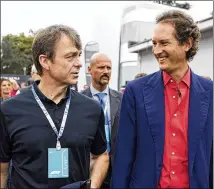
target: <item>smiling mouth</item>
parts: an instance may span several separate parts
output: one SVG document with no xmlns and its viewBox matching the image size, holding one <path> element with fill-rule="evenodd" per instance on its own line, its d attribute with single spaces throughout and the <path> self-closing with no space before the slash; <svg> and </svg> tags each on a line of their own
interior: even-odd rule
<svg viewBox="0 0 214 189">
<path fill-rule="evenodd" d="M 10 92 L 9 90 L 7 91 L 2 92 L 7 95 L 11 93 Z"/>
<path fill-rule="evenodd" d="M 74 72 L 72 73 L 71 74 L 74 79 L 77 79 L 79 76 L 79 72 Z"/>
</svg>

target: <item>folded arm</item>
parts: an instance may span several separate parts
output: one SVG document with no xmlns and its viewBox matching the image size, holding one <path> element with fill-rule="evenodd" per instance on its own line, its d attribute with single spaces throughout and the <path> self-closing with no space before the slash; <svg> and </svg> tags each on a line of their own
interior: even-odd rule
<svg viewBox="0 0 214 189">
<path fill-rule="evenodd" d="M 8 177 L 9 169 L 9 162 L 7 163 L 0 163 L 0 168 L 1 180 L 0 178 L 1 182 L 1 187 L 0 188 L 6 188 L 7 181 Z"/>
<path fill-rule="evenodd" d="M 104 126 L 105 120 L 103 111 L 101 107 L 100 108 L 100 114 L 97 132 L 93 142 L 91 146 L 91 150 L 90 167 L 91 188 L 98 188 L 102 185 L 103 181 L 104 180 L 108 170 L 109 162 L 109 156 L 106 150 L 107 148 L 106 138 Z"/>
<path fill-rule="evenodd" d="M 100 188 L 101 184 L 102 186 L 103 180 L 104 180 L 108 170 L 109 164 L 109 157 L 107 152 L 104 152 L 103 154 L 96 156 L 98 155 L 92 155 L 91 160 L 92 165 L 91 166 L 91 176 L 90 174 L 91 182 L 91 188 Z"/>
</svg>

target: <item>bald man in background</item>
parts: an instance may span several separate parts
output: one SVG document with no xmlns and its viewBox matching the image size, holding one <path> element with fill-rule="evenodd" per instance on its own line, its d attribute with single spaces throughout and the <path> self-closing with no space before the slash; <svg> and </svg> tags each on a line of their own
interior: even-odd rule
<svg viewBox="0 0 214 189">
<path fill-rule="evenodd" d="M 88 66 L 88 71 L 91 75 L 91 84 L 89 88 L 86 89 L 81 93 L 89 97 L 93 98 L 98 101 L 103 108 L 104 109 L 105 119 L 105 130 L 107 142 L 107 149 L 110 157 L 110 161 L 108 173 L 105 179 L 101 188 L 110 188 L 111 172 L 112 165 L 114 154 L 115 145 L 117 132 L 118 128 L 118 121 L 120 109 L 120 105 L 122 97 L 122 93 L 119 92 L 115 90 L 109 88 L 109 81 L 111 77 L 112 68 L 112 64 L 110 58 L 106 55 L 102 53 L 95 53 L 91 58 L 89 68 Z M 91 158 L 91 167 L 93 167 L 93 155 Z"/>
</svg>

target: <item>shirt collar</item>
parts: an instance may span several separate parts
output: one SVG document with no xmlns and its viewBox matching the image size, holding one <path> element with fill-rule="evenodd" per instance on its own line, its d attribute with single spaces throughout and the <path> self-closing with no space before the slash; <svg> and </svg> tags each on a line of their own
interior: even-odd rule
<svg viewBox="0 0 214 189">
<path fill-rule="evenodd" d="M 190 89 L 190 78 L 191 74 L 190 69 L 189 67 L 188 70 L 184 76 L 181 81 L 183 81 Z M 172 78 L 173 81 L 174 80 L 169 74 L 164 71 L 163 72 L 163 76 L 164 86 L 166 86 Z"/>
<path fill-rule="evenodd" d="M 49 102 L 53 100 L 48 99 L 40 90 L 38 87 L 38 86 L 40 82 L 40 80 L 36 80 L 33 84 L 33 86 L 37 95 L 38 95 L 39 99 L 44 102 L 44 101 Z M 61 100 L 67 100 L 71 94 L 70 95 L 70 90 L 68 90 L 69 89 L 71 88 L 69 86 L 68 88 L 66 92 L 66 96 Z"/>
<path fill-rule="evenodd" d="M 105 90 L 101 92 L 96 89 L 92 86 L 92 83 L 90 86 L 90 90 L 92 94 L 92 96 L 94 96 L 99 93 L 103 93 L 107 94 L 108 97 L 109 94 L 109 87 L 107 86 Z"/>
</svg>

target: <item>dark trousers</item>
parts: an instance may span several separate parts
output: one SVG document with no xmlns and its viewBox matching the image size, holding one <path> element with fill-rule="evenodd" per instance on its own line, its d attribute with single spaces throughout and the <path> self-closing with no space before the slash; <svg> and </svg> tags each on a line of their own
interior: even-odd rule
<svg viewBox="0 0 214 189">
<path fill-rule="evenodd" d="M 103 183 L 101 187 L 103 189 L 107 189 L 105 188 L 109 189 L 110 188 L 110 184 L 106 183 Z"/>
</svg>

